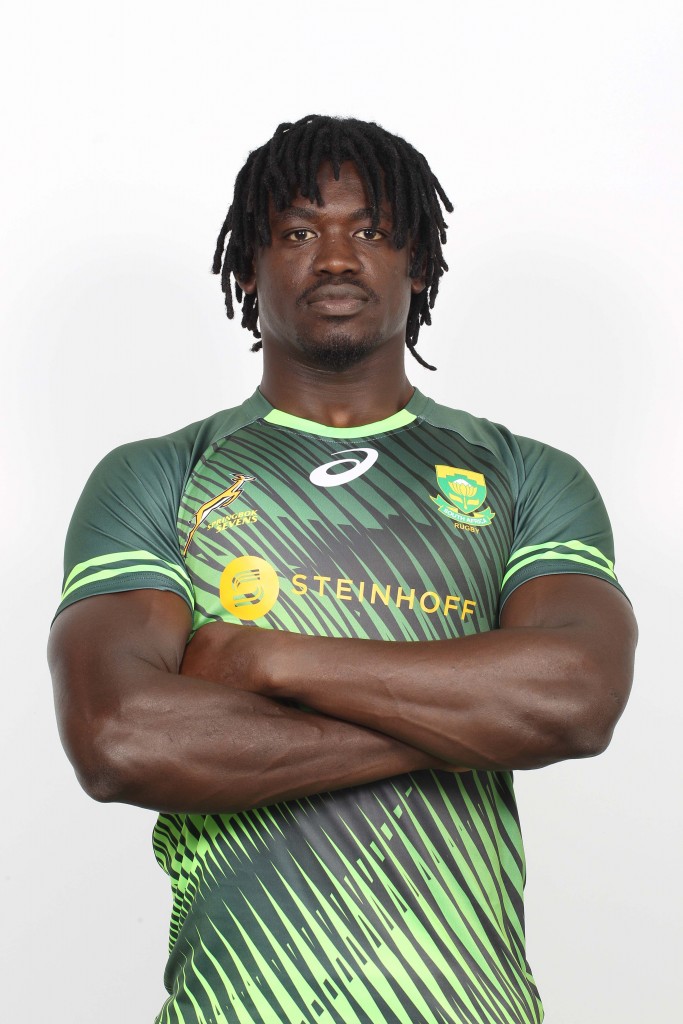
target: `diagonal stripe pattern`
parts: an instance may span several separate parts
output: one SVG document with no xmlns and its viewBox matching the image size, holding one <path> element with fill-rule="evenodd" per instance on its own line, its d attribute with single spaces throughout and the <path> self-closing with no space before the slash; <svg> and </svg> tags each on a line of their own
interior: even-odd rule
<svg viewBox="0 0 683 1024">
<path fill-rule="evenodd" d="M 511 780 L 507 773 L 419 773 L 365 786 L 230 815 L 161 815 L 154 833 L 156 858 L 172 879 L 174 902 L 166 982 L 170 995 L 157 1021 L 304 1022 L 462 1022 L 466 1024 L 528 1024 L 542 1019 L 539 997 L 525 957 L 522 896 L 524 861 Z M 472 465 L 473 448 L 457 435 L 411 418 L 355 443 L 378 453 L 373 469 L 338 487 L 315 487 L 310 474 L 353 446 L 347 438 L 309 431 L 288 417 L 270 415 L 218 440 L 201 460 L 184 491 L 178 516 L 179 542 L 182 549 L 202 507 L 236 474 L 254 477 L 231 508 L 249 511 L 239 526 L 211 514 L 192 536 L 186 560 L 195 596 L 194 628 L 215 620 L 241 621 L 221 603 L 220 580 L 232 560 L 252 555 L 276 569 L 278 598 L 255 626 L 327 636 L 412 640 L 445 639 L 479 632 L 495 625 L 500 591 L 513 538 L 513 493 L 506 476 L 489 452 L 476 451 L 476 470 L 486 474 L 488 501 L 497 513 L 489 530 L 458 530 L 433 504 L 436 464 Z"/>
</svg>

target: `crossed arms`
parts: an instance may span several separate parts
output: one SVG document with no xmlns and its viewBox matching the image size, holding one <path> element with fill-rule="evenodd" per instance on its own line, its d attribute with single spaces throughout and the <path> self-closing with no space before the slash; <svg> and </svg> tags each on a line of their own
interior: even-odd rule
<svg viewBox="0 0 683 1024">
<path fill-rule="evenodd" d="M 53 627 L 49 650 L 61 738 L 83 787 L 97 800 L 126 802 L 165 811 L 229 812 L 367 782 L 422 768 L 533 768 L 564 759 L 596 754 L 605 748 L 630 691 L 637 629 L 629 604 L 613 586 L 589 576 L 561 575 L 533 579 L 519 587 L 506 602 L 500 629 L 484 634 L 445 641 L 399 642 L 318 638 L 219 623 L 201 628 L 187 647 L 191 623 L 186 603 L 168 591 L 141 590 L 88 598 L 64 610 Z"/>
</svg>

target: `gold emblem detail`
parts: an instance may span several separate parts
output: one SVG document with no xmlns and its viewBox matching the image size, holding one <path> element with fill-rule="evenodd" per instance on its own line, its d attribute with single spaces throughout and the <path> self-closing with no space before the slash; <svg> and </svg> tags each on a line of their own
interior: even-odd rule
<svg viewBox="0 0 683 1024">
<path fill-rule="evenodd" d="M 195 516 L 195 523 L 188 537 L 183 552 L 183 556 L 187 554 L 192 539 L 196 530 L 212 511 L 228 506 L 240 496 L 246 483 L 254 480 L 255 478 L 239 473 L 232 476 L 233 483 L 230 487 L 205 503 L 200 507 Z"/>
</svg>

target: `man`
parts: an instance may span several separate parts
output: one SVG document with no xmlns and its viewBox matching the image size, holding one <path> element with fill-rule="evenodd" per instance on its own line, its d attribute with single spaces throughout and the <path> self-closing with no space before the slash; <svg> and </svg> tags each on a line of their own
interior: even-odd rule
<svg viewBox="0 0 683 1024">
<path fill-rule="evenodd" d="M 280 128 L 240 171 L 214 260 L 232 317 L 232 287 L 265 360 L 261 388 L 242 405 L 163 438 L 127 445 L 106 457 L 87 484 L 68 533 L 64 592 L 50 646 L 62 738 L 83 786 L 96 799 L 125 801 L 161 811 L 153 838 L 158 861 L 171 877 L 174 897 L 163 1022 L 468 1022 L 539 1022 L 543 1011 L 525 955 L 523 905 L 524 862 L 510 771 L 598 753 L 607 745 L 630 688 L 635 632 L 633 616 L 615 578 L 609 522 L 593 482 L 572 458 L 483 420 L 436 405 L 409 385 L 403 364 L 406 344 L 412 354 L 443 274 L 446 196 L 420 153 L 374 124 L 309 116 Z"/>
</svg>

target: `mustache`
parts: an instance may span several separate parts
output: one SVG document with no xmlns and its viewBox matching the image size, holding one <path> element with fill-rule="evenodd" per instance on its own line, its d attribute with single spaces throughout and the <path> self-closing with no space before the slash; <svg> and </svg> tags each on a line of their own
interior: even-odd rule
<svg viewBox="0 0 683 1024">
<path fill-rule="evenodd" d="M 299 295 L 296 301 L 297 306 L 306 304 L 311 296 L 322 287 L 351 286 L 360 289 L 372 302 L 379 302 L 379 295 L 363 281 L 357 278 L 346 277 L 340 278 L 331 277 L 316 282 Z"/>
</svg>

